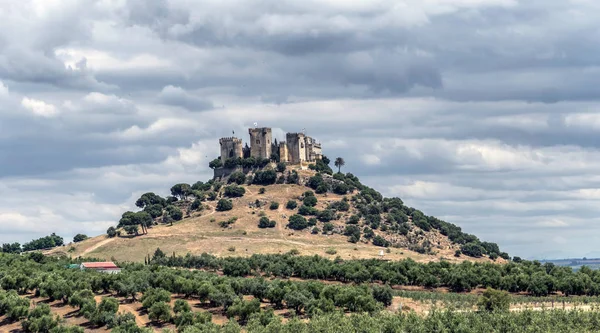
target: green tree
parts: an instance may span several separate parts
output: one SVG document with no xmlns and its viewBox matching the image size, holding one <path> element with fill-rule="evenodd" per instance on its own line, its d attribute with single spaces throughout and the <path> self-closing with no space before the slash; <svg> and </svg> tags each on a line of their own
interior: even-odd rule
<svg viewBox="0 0 600 333">
<path fill-rule="evenodd" d="M 286 208 L 291 210 L 297 208 L 297 202 L 294 200 L 289 200 L 286 205 Z"/>
<path fill-rule="evenodd" d="M 338 173 L 341 173 L 341 167 L 345 165 L 345 162 L 343 158 L 341 157 L 337 157 L 335 160 L 334 164 L 337 168 L 338 166 Z"/>
<path fill-rule="evenodd" d="M 73 242 L 80 242 L 89 238 L 87 235 L 82 234 L 78 234 L 74 236 Z"/>
<path fill-rule="evenodd" d="M 220 199 L 217 204 L 216 209 L 216 211 L 227 211 L 233 209 L 233 204 L 231 200 L 224 199 Z"/>
<path fill-rule="evenodd" d="M 317 202 L 317 198 L 314 196 L 306 196 L 303 201 L 304 205 L 309 206 L 307 207 L 312 207 L 316 206 Z"/>
<path fill-rule="evenodd" d="M 505 291 L 496 290 L 491 288 L 487 288 L 478 299 L 478 307 L 480 311 L 491 311 L 489 312 L 498 311 L 508 311 L 510 306 L 510 295 Z"/>
<path fill-rule="evenodd" d="M 184 183 L 180 183 L 175 185 L 170 189 L 172 195 L 179 198 L 181 200 L 186 200 L 187 196 L 191 194 L 191 186 L 188 184 Z"/>
<path fill-rule="evenodd" d="M 162 301 L 154 303 L 150 308 L 149 311 L 149 319 L 150 319 L 156 322 L 168 322 L 170 321 L 172 317 L 171 312 L 171 307 L 165 302 Z"/>
<path fill-rule="evenodd" d="M 300 230 L 304 229 L 308 227 L 308 223 L 306 219 L 302 216 L 297 214 L 295 214 L 289 217 L 289 219 L 288 228 L 296 230 Z"/>
<path fill-rule="evenodd" d="M 210 162 L 209 163 L 209 168 L 214 169 L 222 168 L 223 164 L 220 158 L 216 158 Z"/>
</svg>

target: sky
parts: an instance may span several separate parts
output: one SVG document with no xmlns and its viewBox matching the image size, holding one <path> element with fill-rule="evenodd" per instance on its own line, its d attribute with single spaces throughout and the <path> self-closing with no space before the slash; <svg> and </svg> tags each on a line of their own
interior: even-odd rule
<svg viewBox="0 0 600 333">
<path fill-rule="evenodd" d="M 97 236 L 116 223 L 123 211 L 135 209 L 134 200 L 147 191 L 167 196 L 173 183 L 205 181 L 213 177 L 207 163 L 219 155 L 218 138 L 234 134 L 246 141 L 253 123 L 272 128 L 277 137 L 304 129 L 322 143 L 325 156 L 345 158 L 344 172 L 350 172 L 388 197 L 399 196 L 408 205 L 459 226 L 483 240 L 498 243 L 503 251 L 526 258 L 600 257 L 600 140 L 598 134 L 600 127 L 600 25 L 597 19 L 600 2 L 592 0 L 375 0 L 368 1 L 316 0 L 203 0 L 0 0 L 0 242 L 26 241 L 55 232 L 70 240 L 77 232 Z"/>
</svg>

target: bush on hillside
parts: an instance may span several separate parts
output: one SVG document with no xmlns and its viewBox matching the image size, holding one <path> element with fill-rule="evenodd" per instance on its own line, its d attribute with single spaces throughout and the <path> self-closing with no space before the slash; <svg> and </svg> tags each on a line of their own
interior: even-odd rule
<svg viewBox="0 0 600 333">
<path fill-rule="evenodd" d="M 286 208 L 292 210 L 292 209 L 296 209 L 298 205 L 296 201 L 294 200 L 289 200 L 286 204 Z"/>
<path fill-rule="evenodd" d="M 276 223 L 276 222 L 272 220 L 271 221 L 268 219 L 269 218 L 265 216 L 260 218 L 258 226 L 260 228 L 271 228 L 275 227 Z"/>
<path fill-rule="evenodd" d="M 78 234 L 74 236 L 73 242 L 78 243 L 76 242 L 80 242 L 89 238 L 87 235 L 82 234 Z"/>
<path fill-rule="evenodd" d="M 308 227 L 308 223 L 306 219 L 302 216 L 297 214 L 295 214 L 291 216 L 290 215 L 289 220 L 288 227 L 291 229 L 298 230 L 302 230 Z"/>
<path fill-rule="evenodd" d="M 241 197 L 245 194 L 246 191 L 245 191 L 244 187 L 235 185 L 227 185 L 224 190 L 224 194 L 225 196 L 230 198 Z"/>
<path fill-rule="evenodd" d="M 217 204 L 216 209 L 216 211 L 228 211 L 232 209 L 233 208 L 233 204 L 231 200 L 224 199 L 220 199 Z"/>
</svg>

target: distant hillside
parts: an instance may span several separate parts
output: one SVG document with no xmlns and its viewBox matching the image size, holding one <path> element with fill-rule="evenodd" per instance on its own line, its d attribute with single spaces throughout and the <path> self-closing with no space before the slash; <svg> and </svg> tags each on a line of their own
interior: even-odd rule
<svg viewBox="0 0 600 333">
<path fill-rule="evenodd" d="M 346 258 L 377 258 L 394 259 L 411 258 L 423 262 L 444 259 L 450 261 L 474 260 L 478 261 L 493 260 L 503 262 L 510 257 L 493 243 L 481 242 L 477 237 L 462 232 L 460 228 L 405 205 L 400 198 L 384 198 L 379 192 L 360 183 L 359 179 L 351 174 L 333 173 L 325 163 L 307 168 L 295 166 L 270 165 L 247 175 L 235 173 L 225 179 L 191 184 L 175 184 L 171 190 L 173 197 L 162 198 L 152 193 L 145 193 L 136 203 L 140 212 L 126 212 L 116 226 L 108 230 L 108 235 L 103 235 L 53 249 L 47 253 L 56 254 L 61 253 L 72 256 L 89 256 L 107 259 L 142 261 L 158 247 L 168 254 L 184 255 L 189 252 L 196 255 L 205 252 L 221 256 L 246 256 L 256 253 L 282 253 L 294 250 L 303 255 L 320 255 Z"/>
</svg>

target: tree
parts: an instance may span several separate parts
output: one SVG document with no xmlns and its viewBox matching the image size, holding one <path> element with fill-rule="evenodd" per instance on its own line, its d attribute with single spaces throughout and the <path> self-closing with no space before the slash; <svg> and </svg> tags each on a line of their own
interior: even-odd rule
<svg viewBox="0 0 600 333">
<path fill-rule="evenodd" d="M 172 317 L 171 314 L 171 307 L 165 302 L 163 301 L 162 301 L 154 303 L 150 308 L 149 311 L 149 319 L 150 319 L 156 322 L 166 322 L 170 321 Z"/>
<path fill-rule="evenodd" d="M 279 203 L 274 201 L 270 203 L 269 209 L 272 210 L 277 210 L 279 207 Z"/>
<path fill-rule="evenodd" d="M 74 236 L 73 242 L 78 243 L 76 242 L 80 242 L 89 238 L 87 235 L 82 234 L 78 234 Z"/>
<path fill-rule="evenodd" d="M 392 288 L 388 285 L 382 286 L 374 285 L 373 288 L 373 296 L 377 301 L 382 303 L 386 307 L 391 305 L 392 303 L 393 297 Z"/>
<path fill-rule="evenodd" d="M 21 253 L 21 247 L 20 243 L 16 242 L 11 244 L 7 243 L 2 244 L 2 247 L 1 252 L 6 253 L 14 253 L 16 254 Z"/>
<path fill-rule="evenodd" d="M 191 186 L 188 184 L 182 183 L 181 183 L 174 185 L 170 190 L 172 195 L 179 198 L 180 200 L 184 200 L 188 198 L 186 197 L 191 194 Z"/>
<path fill-rule="evenodd" d="M 216 158 L 210 162 L 209 163 L 209 168 L 214 169 L 222 168 L 223 164 L 220 158 Z"/>
<path fill-rule="evenodd" d="M 224 191 L 224 195 L 231 198 L 240 197 L 244 196 L 245 192 L 246 192 L 244 188 L 242 186 L 230 185 L 225 187 Z"/>
<path fill-rule="evenodd" d="M 510 295 L 505 291 L 496 290 L 491 288 L 487 288 L 480 297 L 478 301 L 478 307 L 480 311 L 487 311 L 491 312 L 496 311 L 508 311 L 510 306 Z"/>
<path fill-rule="evenodd" d="M 179 299 L 175 301 L 175 302 L 173 310 L 174 313 L 177 314 L 184 312 L 191 312 L 191 308 L 188 302 L 184 300 L 180 299 Z"/>
<path fill-rule="evenodd" d="M 163 207 L 165 207 L 161 204 L 151 204 L 153 205 L 149 205 L 144 208 L 144 211 L 148 213 L 152 218 L 156 218 L 162 216 L 163 212 Z"/>
<path fill-rule="evenodd" d="M 140 208 L 144 208 L 147 206 L 153 205 L 157 204 L 162 206 L 166 206 L 166 200 L 152 192 L 146 192 L 148 193 L 144 193 L 136 202 L 135 205 Z"/>
<path fill-rule="evenodd" d="M 335 160 L 334 164 L 337 168 L 338 166 L 338 173 L 341 173 L 341 167 L 345 165 L 345 162 L 343 158 L 341 157 L 337 157 Z"/>
<path fill-rule="evenodd" d="M 107 234 L 109 238 L 112 238 L 116 236 L 117 234 L 116 228 L 111 226 L 107 230 Z"/>
<path fill-rule="evenodd" d="M 175 221 L 180 221 L 183 217 L 183 213 L 178 207 L 174 206 L 170 205 L 172 206 L 168 206 L 166 210 L 170 218 Z"/>
<path fill-rule="evenodd" d="M 233 204 L 231 200 L 224 199 L 220 199 L 217 204 L 216 209 L 216 211 L 227 211 L 233 209 Z"/>
<path fill-rule="evenodd" d="M 302 216 L 297 214 L 295 214 L 289 217 L 289 219 L 288 228 L 296 230 L 300 230 L 304 229 L 308 227 L 308 223 L 306 219 Z"/>
</svg>

